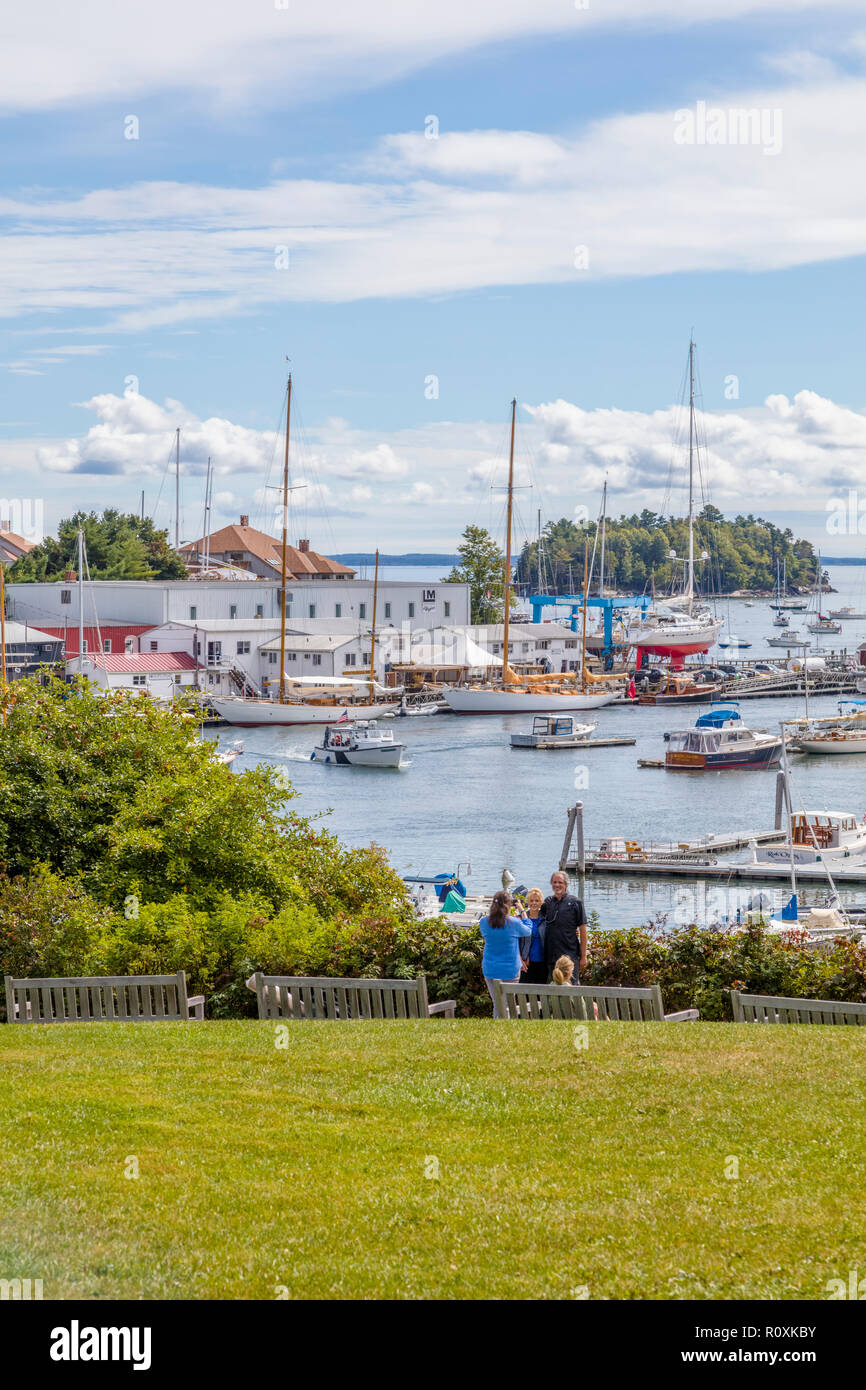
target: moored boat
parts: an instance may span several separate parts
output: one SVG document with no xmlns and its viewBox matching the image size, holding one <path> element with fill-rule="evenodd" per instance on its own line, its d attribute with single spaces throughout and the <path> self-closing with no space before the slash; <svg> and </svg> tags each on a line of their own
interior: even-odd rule
<svg viewBox="0 0 866 1390">
<path fill-rule="evenodd" d="M 753 767 L 767 768 L 776 764 L 781 760 L 783 743 L 781 734 L 772 734 L 765 730 L 752 730 L 742 724 L 738 706 L 734 703 L 727 703 L 712 709 L 698 719 L 694 728 L 669 734 L 664 766 L 670 770 L 714 770 Z"/>
<path fill-rule="evenodd" d="M 597 722 L 585 724 L 577 723 L 572 717 L 538 716 L 533 721 L 532 731 L 528 733 L 511 733 L 510 740 L 512 747 L 526 747 L 547 749 L 561 747 L 572 748 L 585 743 L 589 736 L 597 726 Z"/>
<path fill-rule="evenodd" d="M 866 824 L 859 822 L 854 814 L 847 812 L 806 811 L 791 816 L 791 841 L 764 850 L 766 860 L 775 863 L 814 864 L 820 862 L 843 864 L 852 860 L 859 863 L 866 860 Z"/>
<path fill-rule="evenodd" d="M 638 704 L 706 703 L 720 690 L 718 685 L 694 680 L 688 675 L 672 673 L 660 682 L 655 690 L 642 693 L 638 696 Z"/>
</svg>

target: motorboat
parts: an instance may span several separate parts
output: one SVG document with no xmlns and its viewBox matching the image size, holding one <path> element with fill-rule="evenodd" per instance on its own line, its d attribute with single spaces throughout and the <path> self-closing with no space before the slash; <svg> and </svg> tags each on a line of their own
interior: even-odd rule
<svg viewBox="0 0 866 1390">
<path fill-rule="evenodd" d="M 828 616 L 832 619 L 845 620 L 866 620 L 866 613 L 856 611 L 850 606 L 844 606 L 839 609 L 833 610 L 829 610 Z"/>
<path fill-rule="evenodd" d="M 393 730 L 380 730 L 375 721 L 360 720 L 343 729 L 327 728 L 322 743 L 316 746 L 311 754 L 311 760 L 342 765 L 399 768 L 405 745 L 394 740 Z"/>
<path fill-rule="evenodd" d="M 767 862 L 801 865 L 824 863 L 831 868 L 836 865 L 846 865 L 851 861 L 862 863 L 866 858 L 866 823 L 858 821 L 854 813 L 830 811 L 805 811 L 791 816 L 791 839 L 780 845 L 766 848 L 764 852 Z"/>
<path fill-rule="evenodd" d="M 511 746 L 549 749 L 558 747 L 573 748 L 585 743 L 592 732 L 597 726 L 597 722 L 582 724 L 575 721 L 572 717 L 550 716 L 538 716 L 533 721 L 532 731 L 528 733 L 512 733 L 510 737 Z"/>
<path fill-rule="evenodd" d="M 721 648 L 733 648 L 746 649 L 752 647 L 752 642 L 736 638 L 728 638 L 723 640 L 720 639 L 717 644 Z"/>
<path fill-rule="evenodd" d="M 725 768 L 759 767 L 766 768 L 779 763 L 782 754 L 783 739 L 781 734 L 772 734 L 765 730 L 751 729 L 742 724 L 738 705 L 733 702 L 718 705 L 699 717 L 694 728 L 669 734 L 664 766 L 670 770 L 717 770 Z"/>
<path fill-rule="evenodd" d="M 638 697 L 638 705 L 709 702 L 718 691 L 719 686 L 694 679 L 689 675 L 672 673 L 662 680 L 655 690 L 641 693 Z"/>
<path fill-rule="evenodd" d="M 808 638 L 804 638 L 795 630 L 789 630 L 783 635 L 774 636 L 767 639 L 767 645 L 772 647 L 785 649 L 798 647 L 807 648 L 811 645 Z"/>
</svg>

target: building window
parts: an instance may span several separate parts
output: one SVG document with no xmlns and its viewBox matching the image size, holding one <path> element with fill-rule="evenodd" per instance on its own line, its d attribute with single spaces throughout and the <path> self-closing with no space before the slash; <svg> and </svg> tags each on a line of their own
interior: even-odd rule
<svg viewBox="0 0 866 1390">
<path fill-rule="evenodd" d="M 335 606 L 335 617 L 339 619 L 342 617 L 342 606 L 339 602 Z"/>
<path fill-rule="evenodd" d="M 320 654 L 315 654 L 312 659 L 313 665 L 321 666 L 322 662 L 322 658 Z"/>
<path fill-rule="evenodd" d="M 366 603 L 359 603 L 359 617 L 362 621 L 366 619 Z"/>
<path fill-rule="evenodd" d="M 287 660 L 295 662 L 296 658 L 296 652 L 288 652 L 287 655 Z"/>
<path fill-rule="evenodd" d="M 71 603 L 71 591 L 68 589 L 61 589 L 61 604 L 68 605 Z"/>
<path fill-rule="evenodd" d="M 277 664 L 277 652 L 268 652 L 268 662 L 272 665 Z"/>
<path fill-rule="evenodd" d="M 348 666 L 356 666 L 356 653 L 347 653 L 345 659 L 345 664 Z"/>
<path fill-rule="evenodd" d="M 446 618 L 450 617 L 451 610 L 451 606 L 449 601 L 444 601 L 444 617 Z"/>
<path fill-rule="evenodd" d="M 316 608 L 315 604 L 309 604 L 308 609 L 308 615 L 310 619 L 315 619 L 316 615 Z"/>
<path fill-rule="evenodd" d="M 230 620 L 236 619 L 237 615 L 237 605 L 230 605 L 229 612 L 229 616 Z"/>
<path fill-rule="evenodd" d="M 88 652 L 88 643 L 87 639 L 83 639 L 82 653 L 85 654 Z"/>
<path fill-rule="evenodd" d="M 150 651 L 158 651 L 158 645 L 157 641 L 151 640 L 150 643 Z"/>
<path fill-rule="evenodd" d="M 408 606 L 408 616 L 410 619 L 415 617 L 415 604 L 410 602 Z"/>
<path fill-rule="evenodd" d="M 191 621 L 197 619 L 197 608 L 193 606 L 189 610 L 189 617 Z"/>
<path fill-rule="evenodd" d="M 237 655 L 242 655 L 249 654 L 250 650 L 250 641 L 244 641 L 238 640 L 236 646 Z"/>
<path fill-rule="evenodd" d="M 263 618 L 263 605 L 259 604 L 260 605 L 256 605 L 255 614 L 255 618 L 259 619 Z"/>
<path fill-rule="evenodd" d="M 112 643 L 111 639 L 103 639 L 103 650 L 106 654 L 110 654 L 112 650 Z"/>
<path fill-rule="evenodd" d="M 132 678 L 132 682 L 133 686 L 146 686 L 146 676 L 142 674 L 135 674 Z"/>
<path fill-rule="evenodd" d="M 367 668 L 370 664 L 371 655 L 369 651 L 366 652 L 362 652 L 362 664 Z"/>
<path fill-rule="evenodd" d="M 384 616 L 387 620 L 391 618 L 391 603 L 387 601 L 384 605 Z"/>
</svg>

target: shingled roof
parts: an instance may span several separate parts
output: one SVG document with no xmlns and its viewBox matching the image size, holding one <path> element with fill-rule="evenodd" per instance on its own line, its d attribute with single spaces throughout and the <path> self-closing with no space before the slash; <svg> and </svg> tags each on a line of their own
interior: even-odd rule
<svg viewBox="0 0 866 1390">
<path fill-rule="evenodd" d="M 281 541 L 257 529 L 244 524 L 231 524 L 211 534 L 208 543 L 209 554 L 215 561 L 247 552 L 273 568 L 278 575 L 281 569 Z M 301 541 L 298 547 L 287 546 L 287 573 L 297 579 L 319 575 L 351 577 L 355 574 L 354 570 L 309 549 L 308 541 Z M 203 554 L 205 541 L 201 538 L 180 547 L 181 555 Z"/>
</svg>

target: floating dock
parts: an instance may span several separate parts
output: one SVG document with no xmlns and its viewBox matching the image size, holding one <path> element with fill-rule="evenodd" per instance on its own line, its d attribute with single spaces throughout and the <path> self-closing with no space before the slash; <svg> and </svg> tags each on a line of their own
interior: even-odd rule
<svg viewBox="0 0 866 1390">
<path fill-rule="evenodd" d="M 512 742 L 511 746 L 516 748 L 549 749 L 563 748 L 574 749 L 597 747 L 626 746 L 632 746 L 636 744 L 636 738 L 626 737 L 612 737 L 592 739 L 570 739 L 555 738 L 548 740 L 539 735 L 539 742 L 519 744 Z"/>
<path fill-rule="evenodd" d="M 770 883 L 780 880 L 790 884 L 791 872 L 788 864 L 757 861 L 734 861 L 687 858 L 681 860 L 665 859 L 591 859 L 585 861 L 584 872 L 602 876 L 628 876 L 683 879 L 691 881 L 701 880 L 746 881 Z M 846 868 L 840 863 L 833 863 L 830 867 L 834 884 L 866 884 L 866 863 L 856 868 Z M 822 864 L 797 864 L 796 869 L 797 882 L 820 882 L 827 885 L 827 868 Z M 566 866 L 576 872 L 576 864 Z"/>
</svg>

